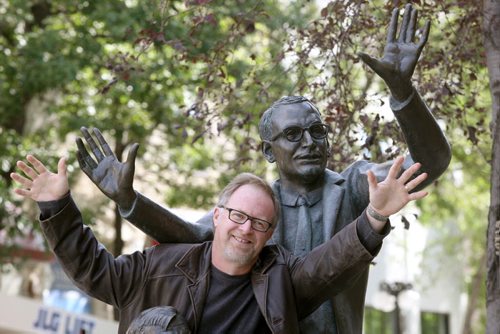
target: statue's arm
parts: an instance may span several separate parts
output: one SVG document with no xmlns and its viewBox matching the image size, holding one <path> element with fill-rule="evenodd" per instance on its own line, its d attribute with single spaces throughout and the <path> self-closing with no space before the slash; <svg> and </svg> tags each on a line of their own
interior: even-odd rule
<svg viewBox="0 0 500 334">
<path fill-rule="evenodd" d="M 139 193 L 137 193 L 136 199 L 132 207 L 128 210 L 120 210 L 121 215 L 130 222 L 149 236 L 161 243 L 194 243 L 201 242 L 213 239 L 212 218 L 212 212 L 207 214 L 195 223 L 188 222 Z"/>
<path fill-rule="evenodd" d="M 391 107 L 401 128 L 411 155 L 405 162 L 404 167 L 409 167 L 414 161 L 422 164 L 420 171 L 428 173 L 426 181 L 419 185 L 418 190 L 435 181 L 446 169 L 451 159 L 451 151 L 450 146 L 442 131 L 426 105 L 412 84 L 411 79 L 423 48 L 427 42 L 430 28 L 430 21 L 426 22 L 419 40 L 414 42 L 417 26 L 417 17 L 418 11 L 408 4 L 405 9 L 398 35 L 398 24 L 399 10 L 395 9 L 392 13 L 387 36 L 387 41 L 382 59 L 374 58 L 364 53 L 359 54 L 362 60 L 375 72 L 382 78 L 387 85 L 391 93 Z"/>
<path fill-rule="evenodd" d="M 405 161 L 404 168 L 406 168 L 415 162 L 419 162 L 422 166 L 419 173 L 427 172 L 428 177 L 424 182 L 419 185 L 417 189 L 421 189 L 433 182 L 447 169 L 451 159 L 451 151 L 450 146 L 444 134 L 435 119 L 418 93 L 415 91 L 408 104 L 399 110 L 393 110 L 406 141 L 410 154 Z"/>
</svg>

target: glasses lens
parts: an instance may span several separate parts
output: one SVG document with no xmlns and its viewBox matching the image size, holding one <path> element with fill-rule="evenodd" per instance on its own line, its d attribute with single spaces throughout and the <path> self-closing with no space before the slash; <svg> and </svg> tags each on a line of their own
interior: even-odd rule
<svg viewBox="0 0 500 334">
<path fill-rule="evenodd" d="M 240 212 L 235 210 L 231 210 L 229 214 L 229 218 L 234 222 L 242 224 L 249 218 L 244 214 Z"/>
<path fill-rule="evenodd" d="M 297 126 L 293 126 L 293 127 L 286 128 L 283 132 L 287 139 L 288 140 L 294 142 L 298 141 L 302 138 L 303 130 L 303 129 Z"/>
<path fill-rule="evenodd" d="M 267 231 L 268 227 L 269 227 L 269 223 L 265 221 L 257 219 L 253 219 L 252 222 L 252 226 L 255 230 L 264 232 Z"/>
<path fill-rule="evenodd" d="M 322 124 L 315 124 L 309 127 L 309 132 L 312 137 L 316 139 L 322 139 L 326 137 L 328 132 L 328 129 L 326 125 Z"/>
</svg>

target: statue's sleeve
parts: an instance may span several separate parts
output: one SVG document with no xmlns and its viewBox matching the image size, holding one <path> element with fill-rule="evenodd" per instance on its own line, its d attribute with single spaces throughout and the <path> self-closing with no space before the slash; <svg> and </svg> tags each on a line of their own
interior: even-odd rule
<svg viewBox="0 0 500 334">
<path fill-rule="evenodd" d="M 137 197 L 131 209 L 125 212 L 120 210 L 121 216 L 130 222 L 149 236 L 161 243 L 198 243 L 213 239 L 212 211 L 208 213 L 195 223 L 188 222 L 184 220 L 165 208 L 157 204 L 141 194 L 137 192 Z"/>
<path fill-rule="evenodd" d="M 432 114 L 416 90 L 414 90 L 408 101 L 398 102 L 391 98 L 391 107 L 400 126 L 410 153 L 410 156 L 405 159 L 404 168 L 405 169 L 415 162 L 419 162 L 422 166 L 418 173 L 427 172 L 428 178 L 418 186 L 414 191 L 421 189 L 433 182 L 445 171 L 448 166 L 451 159 L 451 151 L 450 146 L 443 132 Z"/>
</svg>

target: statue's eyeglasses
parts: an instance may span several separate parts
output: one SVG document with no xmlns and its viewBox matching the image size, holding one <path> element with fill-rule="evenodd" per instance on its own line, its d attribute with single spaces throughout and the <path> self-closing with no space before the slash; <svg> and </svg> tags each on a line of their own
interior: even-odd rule
<svg viewBox="0 0 500 334">
<path fill-rule="evenodd" d="M 330 129 L 328 125 L 321 123 L 317 123 L 311 125 L 308 127 L 293 126 L 285 128 L 283 131 L 272 137 L 270 141 L 274 141 L 281 136 L 284 136 L 288 141 L 293 142 L 297 142 L 301 140 L 305 131 L 307 131 L 313 139 L 320 140 L 326 138 Z"/>
<path fill-rule="evenodd" d="M 272 224 L 264 220 L 260 219 L 250 216 L 245 213 L 235 209 L 229 208 L 223 206 L 219 206 L 228 211 L 228 216 L 231 221 L 238 224 L 243 225 L 246 221 L 250 220 L 252 229 L 261 232 L 267 232 L 272 226 Z"/>
</svg>

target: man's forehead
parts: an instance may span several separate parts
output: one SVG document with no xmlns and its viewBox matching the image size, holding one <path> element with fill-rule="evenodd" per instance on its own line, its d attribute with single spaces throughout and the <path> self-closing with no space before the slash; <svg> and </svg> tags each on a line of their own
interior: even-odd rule
<svg viewBox="0 0 500 334">
<path fill-rule="evenodd" d="M 231 208 L 239 210 L 251 215 L 256 213 L 257 209 L 261 209 L 267 205 L 273 206 L 272 198 L 261 188 L 255 185 L 248 184 L 240 186 L 229 198 L 227 204 Z"/>
</svg>

